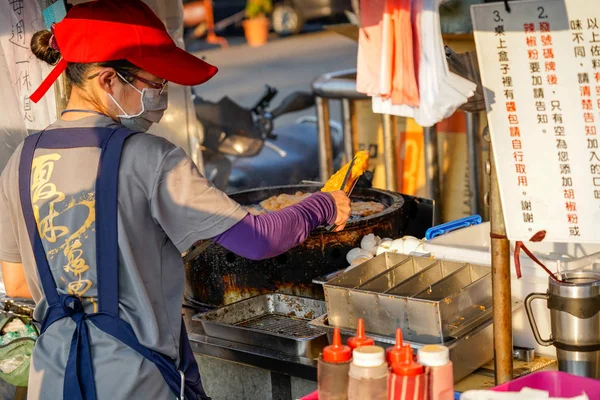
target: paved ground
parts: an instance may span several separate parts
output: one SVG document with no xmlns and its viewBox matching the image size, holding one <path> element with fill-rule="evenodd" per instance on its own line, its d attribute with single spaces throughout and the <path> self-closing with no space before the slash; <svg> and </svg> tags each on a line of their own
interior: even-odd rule
<svg viewBox="0 0 600 400">
<path fill-rule="evenodd" d="M 285 38 L 271 40 L 265 47 L 253 48 L 245 45 L 240 38 L 233 38 L 231 47 L 227 49 L 214 49 L 196 52 L 195 54 L 204 57 L 208 61 L 219 67 L 220 71 L 209 83 L 196 88 L 199 95 L 210 100 L 217 100 L 226 95 L 243 105 L 251 107 L 262 94 L 266 83 L 277 88 L 281 91 L 272 104 L 276 105 L 287 94 L 297 90 L 310 90 L 311 82 L 318 76 L 324 73 L 356 67 L 356 58 L 357 46 L 355 42 L 333 33 L 321 31 Z M 290 122 L 303 115 L 314 115 L 315 111 L 311 109 L 304 112 L 281 118 L 279 124 Z M 332 119 L 339 120 L 340 115 L 339 108 L 332 104 Z"/>
</svg>

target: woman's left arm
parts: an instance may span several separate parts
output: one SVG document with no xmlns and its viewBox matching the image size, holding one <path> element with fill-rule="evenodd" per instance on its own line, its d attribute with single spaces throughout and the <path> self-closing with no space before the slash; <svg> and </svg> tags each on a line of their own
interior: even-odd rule
<svg viewBox="0 0 600 400">
<path fill-rule="evenodd" d="M 9 297 L 18 298 L 32 298 L 29 288 L 27 284 L 22 263 L 14 263 L 3 261 L 1 261 L 2 269 L 2 275 L 6 292 Z"/>
<path fill-rule="evenodd" d="M 335 223 L 342 228 L 350 213 L 350 200 L 341 191 L 340 202 L 341 209 L 338 222 L 338 203 L 335 193 L 316 193 L 299 203 L 276 212 L 259 216 L 249 215 L 245 209 L 211 184 L 200 174 L 195 165 L 180 148 L 173 148 L 164 157 L 157 169 L 156 181 L 151 191 L 150 203 L 152 215 L 176 247 L 183 253 L 198 241 L 211 239 L 240 256 L 252 259 L 261 259 L 277 256 L 302 243 L 317 226 Z"/>
<path fill-rule="evenodd" d="M 253 260 L 260 260 L 277 256 L 304 242 L 312 230 L 321 225 L 334 223 L 336 218 L 336 205 L 329 193 L 315 193 L 301 202 L 276 212 L 256 216 L 249 214 L 241 221 L 220 235 L 212 239 L 228 250 L 240 256 Z"/>
</svg>

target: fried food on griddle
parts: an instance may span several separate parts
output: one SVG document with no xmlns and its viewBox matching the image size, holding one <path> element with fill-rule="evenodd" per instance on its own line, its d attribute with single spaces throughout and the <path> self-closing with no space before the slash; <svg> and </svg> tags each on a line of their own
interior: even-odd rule
<svg viewBox="0 0 600 400">
<path fill-rule="evenodd" d="M 273 196 L 261 202 L 260 201 L 260 206 L 266 210 L 271 211 L 278 211 L 284 208 L 297 203 L 310 196 L 310 193 L 297 192 L 293 195 L 283 194 L 277 196 Z"/>
<path fill-rule="evenodd" d="M 249 213 L 256 216 L 261 215 L 266 213 L 267 212 L 263 209 L 257 206 L 247 206 L 246 208 Z"/>
<path fill-rule="evenodd" d="M 371 201 L 357 201 L 351 203 L 351 216 L 364 217 L 382 212 L 386 208 L 382 203 Z"/>
<path fill-rule="evenodd" d="M 296 192 L 294 195 L 286 194 L 282 194 L 273 196 L 261 202 L 257 205 L 251 205 L 245 207 L 251 215 L 261 215 L 270 212 L 278 211 L 301 201 L 311 195 L 311 193 Z M 351 206 L 351 217 L 364 217 L 378 213 L 386 209 L 384 204 L 373 201 L 352 201 Z"/>
<path fill-rule="evenodd" d="M 343 190 L 347 193 L 353 186 L 356 181 L 368 168 L 370 155 L 368 151 L 360 151 L 354 155 L 355 161 L 349 178 Z M 334 174 L 330 178 L 325 184 L 321 190 L 323 192 L 332 192 L 340 189 L 351 162 L 350 161 Z"/>
</svg>

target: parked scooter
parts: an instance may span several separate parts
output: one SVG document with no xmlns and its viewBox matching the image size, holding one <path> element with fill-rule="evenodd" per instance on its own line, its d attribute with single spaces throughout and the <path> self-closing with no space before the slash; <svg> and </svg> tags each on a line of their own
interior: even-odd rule
<svg viewBox="0 0 600 400">
<path fill-rule="evenodd" d="M 318 180 L 319 174 L 317 130 L 316 118 L 301 118 L 296 123 L 274 128 L 274 120 L 278 117 L 312 107 L 315 103 L 313 95 L 305 92 L 296 92 L 289 95 L 274 109 L 269 110 L 270 103 L 277 94 L 277 89 L 267 86 L 266 91 L 254 107 L 248 109 L 241 106 L 227 96 L 215 103 L 204 100 L 194 95 L 194 100 L 196 115 L 204 130 L 203 154 L 206 176 L 216 187 L 229 193 L 260 187 L 286 185 Z M 335 168 L 340 166 L 343 150 L 343 133 L 340 125 L 331 120 L 330 125 L 334 163 Z"/>
</svg>

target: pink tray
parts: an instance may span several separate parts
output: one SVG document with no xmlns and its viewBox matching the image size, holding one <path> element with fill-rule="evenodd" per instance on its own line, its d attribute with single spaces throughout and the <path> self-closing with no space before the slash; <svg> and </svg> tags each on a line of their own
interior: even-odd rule
<svg viewBox="0 0 600 400">
<path fill-rule="evenodd" d="M 300 400 L 319 400 L 318 391 L 316 391 L 312 393 L 307 395 L 306 396 L 301 398 Z"/>
<path fill-rule="evenodd" d="M 502 392 L 517 392 L 524 388 L 528 388 L 544 390 L 548 391 L 550 396 L 557 397 L 573 397 L 581 395 L 583 391 L 589 398 L 589 400 L 600 400 L 600 381 L 593 379 L 576 376 L 567 373 L 555 371 L 550 371 L 546 372 L 537 372 L 501 385 L 492 390 Z"/>
</svg>

